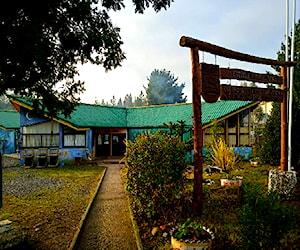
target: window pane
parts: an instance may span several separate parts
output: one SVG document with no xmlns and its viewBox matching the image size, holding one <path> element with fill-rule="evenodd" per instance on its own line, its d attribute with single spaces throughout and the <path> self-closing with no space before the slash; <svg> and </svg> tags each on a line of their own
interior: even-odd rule
<svg viewBox="0 0 300 250">
<path fill-rule="evenodd" d="M 64 146 L 74 146 L 74 135 L 64 135 Z"/>
<path fill-rule="evenodd" d="M 39 135 L 23 135 L 23 147 L 41 147 L 42 143 L 41 142 L 41 136 Z"/>
<path fill-rule="evenodd" d="M 76 136 L 75 134 L 75 146 L 85 146 L 85 135 L 81 134 L 77 134 Z"/>
<path fill-rule="evenodd" d="M 74 135 L 64 135 L 64 146 L 67 147 L 72 147 L 76 146 L 77 147 L 82 146 L 80 147 L 85 147 L 85 135 L 83 134 L 78 134 Z"/>
<path fill-rule="evenodd" d="M 58 146 L 59 144 L 59 136 L 57 135 L 42 135 L 42 140 L 44 148 L 45 147 Z"/>
<path fill-rule="evenodd" d="M 249 136 L 247 135 L 240 135 L 240 145 L 249 145 Z"/>
</svg>

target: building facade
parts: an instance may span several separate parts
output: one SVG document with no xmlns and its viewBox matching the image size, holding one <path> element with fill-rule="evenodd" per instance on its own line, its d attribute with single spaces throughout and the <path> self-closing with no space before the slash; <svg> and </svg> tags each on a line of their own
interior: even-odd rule
<svg viewBox="0 0 300 250">
<path fill-rule="evenodd" d="M 158 130 L 165 129 L 164 124 L 173 123 L 180 121 L 184 121 L 187 127 L 192 128 L 193 122 L 192 104 L 180 104 L 147 106 L 126 108 L 122 107 L 82 104 L 76 107 L 70 118 L 60 117 L 52 119 L 46 116 L 35 116 L 33 112 L 32 103 L 30 99 L 13 96 L 10 100 L 13 105 L 20 114 L 20 144 L 21 150 L 28 149 L 32 149 L 36 151 L 40 148 L 59 148 L 59 160 L 73 159 L 76 157 L 85 158 L 89 156 L 94 157 L 100 157 L 123 156 L 126 150 L 124 142 L 125 139 L 133 140 L 135 136 L 145 131 L 149 131 L 154 132 Z M 215 103 L 202 103 L 202 114 L 203 134 L 204 142 L 208 144 L 208 139 L 211 133 L 211 126 L 217 122 L 220 126 L 222 130 L 222 135 L 225 139 L 228 145 L 240 148 L 251 148 L 250 135 L 251 137 L 251 114 L 258 104 L 257 102 L 243 101 L 220 101 Z M 192 131 L 185 135 L 185 139 L 193 136 Z"/>
</svg>

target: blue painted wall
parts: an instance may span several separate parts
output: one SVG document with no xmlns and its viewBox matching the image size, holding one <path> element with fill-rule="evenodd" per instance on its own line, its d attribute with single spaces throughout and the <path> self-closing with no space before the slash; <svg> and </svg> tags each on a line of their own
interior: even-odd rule
<svg viewBox="0 0 300 250">
<path fill-rule="evenodd" d="M 16 141 L 16 131 L 8 131 L 0 129 L 0 141 L 2 142 L 1 145 L 2 146 L 1 151 L 2 153 L 7 154 L 15 153 L 17 148 Z"/>
</svg>

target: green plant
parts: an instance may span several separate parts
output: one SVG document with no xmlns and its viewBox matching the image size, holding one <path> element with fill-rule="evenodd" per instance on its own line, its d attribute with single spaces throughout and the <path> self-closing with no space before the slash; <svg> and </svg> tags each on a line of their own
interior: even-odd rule
<svg viewBox="0 0 300 250">
<path fill-rule="evenodd" d="M 187 150 L 192 150 L 193 148 L 193 138 L 189 138 L 189 134 L 192 130 L 192 127 L 188 127 L 186 124 L 186 122 L 182 120 L 178 120 L 177 123 L 170 122 L 167 124 L 168 123 L 163 123 L 163 126 L 169 130 L 169 134 L 172 135 L 177 136 L 180 140 L 181 142 L 185 142 L 187 146 Z M 186 141 L 185 138 L 188 138 Z"/>
<path fill-rule="evenodd" d="M 172 236 L 176 239 L 181 241 L 188 240 L 202 240 L 211 239 L 212 236 L 211 235 L 209 231 L 198 222 L 194 221 L 189 218 L 179 227 L 175 229 L 173 234 Z"/>
<path fill-rule="evenodd" d="M 185 191 L 186 180 L 183 175 L 186 170 L 185 155 L 186 157 L 186 144 L 174 136 L 168 135 L 160 131 L 154 134 L 144 133 L 136 137 L 134 141 L 127 141 L 126 164 L 127 172 L 126 176 L 127 180 L 127 189 L 130 193 L 133 209 L 138 218 L 143 218 L 146 220 L 159 220 L 161 224 L 176 220 L 176 217 L 180 215 L 184 205 L 188 200 L 184 198 L 187 191 Z"/>
<path fill-rule="evenodd" d="M 240 176 L 229 173 L 224 172 L 221 174 L 221 178 L 230 179 L 234 180 L 235 179 L 244 179 Z"/>
<path fill-rule="evenodd" d="M 234 152 L 234 148 L 231 148 L 227 146 L 224 140 L 225 139 L 219 138 L 218 140 L 214 140 L 212 144 L 211 145 L 211 153 L 210 157 L 212 164 L 213 164 L 221 168 L 225 171 L 234 169 L 239 159 L 239 158 Z"/>
<path fill-rule="evenodd" d="M 288 207 L 281 204 L 279 197 L 276 193 L 265 193 L 260 185 L 255 185 L 251 187 L 244 185 L 244 192 L 243 203 L 240 216 L 242 238 L 244 249 L 271 249 L 280 247 L 281 239 L 292 229 L 294 218 L 296 215 L 296 209 L 292 207 Z"/>
</svg>

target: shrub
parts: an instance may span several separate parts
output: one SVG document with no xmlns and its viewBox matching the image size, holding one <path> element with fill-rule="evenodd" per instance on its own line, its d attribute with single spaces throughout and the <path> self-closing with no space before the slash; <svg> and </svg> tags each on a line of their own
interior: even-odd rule
<svg viewBox="0 0 300 250">
<path fill-rule="evenodd" d="M 131 195 L 133 208 L 138 217 L 148 219 L 158 220 L 162 223 L 166 223 L 174 220 L 181 213 L 179 211 L 184 203 L 184 193 L 185 179 L 183 175 L 186 169 L 185 159 L 186 151 L 186 144 L 180 141 L 177 137 L 158 132 L 154 134 L 145 133 L 136 137 L 134 141 L 126 141 L 127 150 L 126 154 L 127 180 L 127 189 Z"/>
<path fill-rule="evenodd" d="M 275 193 L 264 193 L 260 185 L 256 185 L 251 189 L 246 184 L 244 187 L 244 199 L 241 214 L 241 229 L 243 245 L 244 249 L 271 249 L 280 247 L 280 242 L 293 226 L 293 221 L 296 211 L 293 207 L 288 207 L 280 203 L 279 196 Z"/>
<path fill-rule="evenodd" d="M 231 148 L 227 146 L 224 140 L 225 139 L 219 138 L 218 140 L 214 140 L 211 145 L 211 150 L 210 159 L 212 163 L 213 164 L 219 167 L 225 171 L 232 170 L 238 162 L 239 158 L 234 152 L 234 148 Z"/>
</svg>

